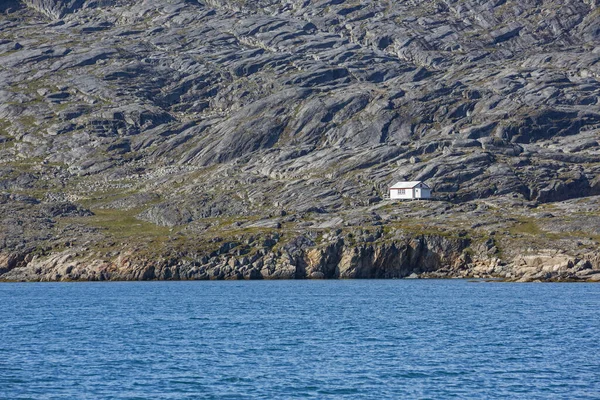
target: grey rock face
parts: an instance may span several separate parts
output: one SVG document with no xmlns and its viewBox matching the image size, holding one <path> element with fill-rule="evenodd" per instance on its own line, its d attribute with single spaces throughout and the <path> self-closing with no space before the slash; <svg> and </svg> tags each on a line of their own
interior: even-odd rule
<svg viewBox="0 0 600 400">
<path fill-rule="evenodd" d="M 247 165 L 246 171 L 275 180 L 314 177 L 322 170 L 335 177 L 363 168 L 381 186 L 395 179 L 429 178 L 440 196 L 460 200 L 510 193 L 538 193 L 540 184 L 498 158 L 519 156 L 524 152 L 536 161 L 591 162 L 597 158 L 594 146 L 584 147 L 567 157 L 557 151 L 567 138 L 594 131 L 599 121 L 594 52 L 583 52 L 596 17 L 590 4 L 578 1 L 557 1 L 548 6 L 526 1 L 512 7 L 474 1 L 415 5 L 367 3 L 356 6 L 344 1 L 318 3 L 262 1 L 243 4 L 229 1 L 193 2 L 79 1 L 27 0 L 24 4 L 60 21 L 46 28 L 46 38 L 78 35 L 78 43 L 62 42 L 23 47 L 3 57 L 3 63 L 16 68 L 3 78 L 13 87 L 12 100 L 20 93 L 22 106 L 4 106 L 4 116 L 36 118 L 41 115 L 27 104 L 41 99 L 43 112 L 67 117 L 69 122 L 49 125 L 43 140 L 27 133 L 27 124 L 14 123 L 8 132 L 28 140 L 15 147 L 26 155 L 35 151 L 26 143 L 35 143 L 39 154 L 67 164 L 71 171 L 92 174 L 107 172 L 111 166 L 134 158 L 164 165 L 172 163 L 201 167 L 238 161 Z M 498 188 L 480 175 L 513 170 Z M 17 83 L 35 64 L 39 70 L 33 83 Z M 466 160 L 459 179 L 451 169 L 454 159 Z M 559 193 L 551 196 L 533 197 L 541 201 L 570 197 Z M 63 111 L 87 103 L 91 107 L 71 113 Z M 399 160 L 416 160 L 405 167 L 395 168 Z M 14 26 L 8 32 L 26 32 L 26 28 Z M 330 188 L 330 182 L 320 181 L 318 186 Z M 70 79 L 55 78 L 56 73 L 66 74 Z M 559 28 L 569 34 L 557 34 Z"/>
<path fill-rule="evenodd" d="M 272 0 L 245 1 L 24 0 L 2 2 L 0 21 L 0 190 L 42 199 L 60 194 L 54 203 L 105 209 L 100 218 L 124 217 L 195 235 L 223 223 L 241 229 L 325 229 L 362 223 L 387 223 L 371 220 L 367 209 L 380 203 L 390 183 L 400 180 L 426 180 L 438 198 L 459 205 L 479 201 L 526 206 L 564 201 L 600 194 L 598 133 L 600 128 L 599 14 L 594 2 L 579 0 L 500 2 L 489 1 L 379 2 Z M 22 225 L 41 238 L 51 236 L 45 229 L 61 218 L 85 218 L 87 213 L 10 200 L 1 204 L 7 220 L 31 207 L 31 220 Z M 77 219 L 81 231 L 93 228 Z M 15 220 L 11 232 L 23 231 Z M 355 215 L 336 218 L 351 209 Z M 6 241 L 24 247 L 23 240 Z"/>
<path fill-rule="evenodd" d="M 90 211 L 76 205 L 68 202 L 62 203 L 49 203 L 42 205 L 41 210 L 42 214 L 47 216 L 51 218 L 57 217 L 78 216 L 89 216 L 94 215 Z"/>
<path fill-rule="evenodd" d="M 25 0 L 24 2 L 26 5 L 35 9 L 54 19 L 58 19 L 62 18 L 66 14 L 72 12 L 80 8 L 84 5 L 85 1 L 83 0 L 71 0 L 67 1 L 47 0 Z"/>
</svg>

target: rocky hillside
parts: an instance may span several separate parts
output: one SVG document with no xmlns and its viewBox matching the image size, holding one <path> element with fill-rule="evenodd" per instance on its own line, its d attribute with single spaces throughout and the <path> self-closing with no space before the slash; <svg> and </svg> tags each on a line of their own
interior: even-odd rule
<svg viewBox="0 0 600 400">
<path fill-rule="evenodd" d="M 595 0 L 436 0 L 432 1 L 274 0 L 4 0 L 0 5 L 0 274 L 2 280 L 323 277 L 398 277 L 420 275 L 500 277 L 506 279 L 598 279 L 600 164 L 600 82 L 600 13 Z M 387 186 L 398 180 L 424 180 L 433 187 L 436 202 L 392 203 L 383 199 Z M 423 241 L 448 245 L 414 245 Z"/>
</svg>

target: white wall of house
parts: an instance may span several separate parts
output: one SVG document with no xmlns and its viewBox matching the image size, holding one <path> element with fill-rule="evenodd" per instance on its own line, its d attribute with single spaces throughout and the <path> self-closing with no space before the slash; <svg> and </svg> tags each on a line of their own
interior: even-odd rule
<svg viewBox="0 0 600 400">
<path fill-rule="evenodd" d="M 407 187 L 403 188 L 399 187 L 393 187 L 389 189 L 389 199 L 422 199 L 431 198 L 431 189 L 426 185 L 422 183 L 419 183 L 411 187 Z"/>
<path fill-rule="evenodd" d="M 414 197 L 414 190 L 412 189 L 396 189 L 392 188 L 391 190 L 390 188 L 390 199 L 413 199 Z"/>
</svg>

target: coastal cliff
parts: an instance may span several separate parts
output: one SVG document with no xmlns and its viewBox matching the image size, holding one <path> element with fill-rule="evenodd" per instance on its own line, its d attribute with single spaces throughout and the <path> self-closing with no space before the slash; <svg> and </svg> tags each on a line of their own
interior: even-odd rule
<svg viewBox="0 0 600 400">
<path fill-rule="evenodd" d="M 400 278 L 481 278 L 514 281 L 600 281 L 600 255 L 588 255 L 580 259 L 550 251 L 532 256 L 519 256 L 507 264 L 498 258 L 474 251 L 470 238 L 435 235 L 423 235 L 409 236 L 395 231 L 385 234 L 380 230 L 343 234 L 336 230 L 324 235 L 300 235 L 290 238 L 277 235 L 241 237 L 235 242 L 215 241 L 215 250 L 203 254 L 161 250 L 154 254 L 137 249 L 105 253 L 91 251 L 87 248 L 65 250 L 47 255 L 17 254 L 0 254 L 0 279 L 7 281 L 94 281 L 117 280 L 201 280 L 314 279 L 377 279 Z"/>
</svg>

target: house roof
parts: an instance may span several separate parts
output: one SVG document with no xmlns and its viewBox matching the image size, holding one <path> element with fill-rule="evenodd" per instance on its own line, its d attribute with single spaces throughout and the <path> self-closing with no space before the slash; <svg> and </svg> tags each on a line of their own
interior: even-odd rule
<svg viewBox="0 0 600 400">
<path fill-rule="evenodd" d="M 421 181 L 400 181 L 391 186 L 390 189 L 410 189 L 422 183 L 425 187 L 429 188 L 430 187 Z"/>
</svg>

